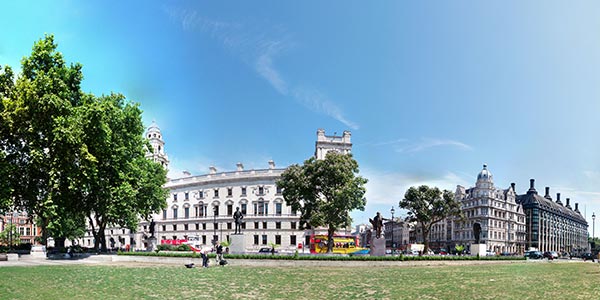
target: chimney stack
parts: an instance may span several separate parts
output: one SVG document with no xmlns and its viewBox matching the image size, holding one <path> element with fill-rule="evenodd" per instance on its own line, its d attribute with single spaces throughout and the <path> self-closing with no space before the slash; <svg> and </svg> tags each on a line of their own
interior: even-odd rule
<svg viewBox="0 0 600 300">
<path fill-rule="evenodd" d="M 537 192 L 534 186 L 535 182 L 535 179 L 530 179 L 530 187 L 528 191 L 526 192 L 529 194 L 537 194 Z"/>
<path fill-rule="evenodd" d="M 242 163 L 240 162 L 239 161 L 236 165 L 237 167 L 237 171 L 243 171 L 244 169 L 244 167 Z"/>
<path fill-rule="evenodd" d="M 515 183 L 511 183 L 511 187 L 514 192 L 516 193 L 515 186 L 517 185 Z"/>
<path fill-rule="evenodd" d="M 575 211 L 578 212 L 579 212 L 578 207 L 578 203 L 575 203 Z"/>
<path fill-rule="evenodd" d="M 557 193 L 557 199 L 556 203 L 562 206 L 563 205 L 560 199 L 560 193 Z"/>
<path fill-rule="evenodd" d="M 566 198 L 566 207 L 570 209 L 571 209 L 570 204 L 570 198 Z"/>
<path fill-rule="evenodd" d="M 549 194 L 550 187 L 545 187 L 545 193 L 544 198 L 548 199 L 552 199 L 551 198 Z"/>
<path fill-rule="evenodd" d="M 209 174 L 216 174 L 217 172 L 217 171 L 216 167 L 212 166 L 210 166 L 209 169 Z"/>
<path fill-rule="evenodd" d="M 273 169 L 275 168 L 275 164 L 273 160 L 269 160 L 268 162 L 269 166 L 269 169 Z"/>
</svg>

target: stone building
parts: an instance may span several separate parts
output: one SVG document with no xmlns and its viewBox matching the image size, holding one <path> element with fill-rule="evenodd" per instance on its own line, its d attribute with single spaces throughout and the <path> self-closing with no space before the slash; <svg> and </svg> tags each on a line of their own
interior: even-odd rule
<svg viewBox="0 0 600 300">
<path fill-rule="evenodd" d="M 546 187 L 545 194 L 543 197 L 538 194 L 535 188 L 535 179 L 530 179 L 530 187 L 526 194 L 517 196 L 517 200 L 522 206 L 525 212 L 527 229 L 526 242 L 527 248 L 536 248 L 542 251 L 573 252 L 580 253 L 588 251 L 588 223 L 581 214 L 576 203 L 574 210 L 570 205 L 570 199 L 566 197 L 566 206 L 560 201 L 560 193 L 557 193 L 555 202 L 550 195 L 549 187 Z"/>
<path fill-rule="evenodd" d="M 525 221 L 525 214 L 518 202 L 514 183 L 506 189 L 495 188 L 492 174 L 484 163 L 482 171 L 478 174 L 475 187 L 467 189 L 458 184 L 455 194 L 456 200 L 460 201 L 465 221 L 455 220 L 451 223 L 446 221 L 447 226 L 453 225 L 451 240 L 456 244 L 465 245 L 467 250 L 476 241 L 473 233 L 473 227 L 475 223 L 479 223 L 481 227 L 480 244 L 486 244 L 488 251 L 499 252 L 522 253 L 526 250 L 525 245 L 526 230 Z M 443 230 L 449 231 L 448 227 Z"/>
<path fill-rule="evenodd" d="M 268 168 L 247 170 L 238 162 L 235 171 L 221 172 L 211 166 L 208 173 L 196 176 L 186 173 L 186 177 L 168 180 L 164 187 L 170 191 L 166 209 L 152 216 L 150 220 L 140 220 L 139 227 L 135 232 L 115 227 L 106 229 L 107 246 L 111 248 L 123 248 L 128 245 L 134 249 L 147 249 L 149 245 L 150 229 L 151 220 L 155 222 L 155 236 L 159 243 L 168 241 L 193 239 L 208 247 L 216 240 L 228 240 L 235 228 L 233 214 L 238 207 L 243 215 L 242 232 L 249 252 L 255 251 L 272 243 L 279 244 L 279 251 L 292 251 L 298 248 L 299 244 L 307 245 L 311 234 L 317 233 L 318 229 L 305 231 L 299 229 L 300 213 L 293 211 L 285 203 L 281 189 L 275 184 L 286 168 L 276 168 L 274 161 L 268 161 Z M 328 151 L 337 151 L 341 153 L 351 152 L 350 132 L 345 131 L 342 137 L 335 136 L 326 136 L 324 130 L 318 129 L 315 147 L 315 157 L 322 160 Z M 146 135 L 152 147 L 146 156 L 168 168 L 169 161 L 165 151 L 165 144 L 160 129 L 153 123 L 148 129 Z M 83 246 L 90 247 L 94 245 L 93 236 L 89 233 L 79 242 Z"/>
</svg>

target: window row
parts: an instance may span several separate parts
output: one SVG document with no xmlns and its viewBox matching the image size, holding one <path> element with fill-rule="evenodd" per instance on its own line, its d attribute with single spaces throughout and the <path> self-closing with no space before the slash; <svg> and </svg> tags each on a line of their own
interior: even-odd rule
<svg viewBox="0 0 600 300">
<path fill-rule="evenodd" d="M 194 226 L 190 226 L 190 224 L 184 224 L 162 225 L 162 231 L 176 231 L 180 230 L 185 231 L 189 231 L 191 227 L 194 230 L 207 230 L 207 223 L 195 223 Z M 282 229 L 282 222 L 266 222 L 256 222 L 242 223 L 242 229 Z M 228 222 L 226 223 L 212 223 L 212 225 L 209 229 L 215 229 L 219 230 L 224 229 L 233 230 L 233 222 Z M 297 222 L 289 222 L 290 226 L 284 229 L 290 229 L 294 230 L 298 229 Z M 274 223 L 274 225 L 269 225 L 269 223 Z M 251 226 L 246 224 L 253 224 Z"/>
<path fill-rule="evenodd" d="M 267 194 L 268 188 L 262 186 L 258 186 L 252 189 L 253 193 L 258 196 L 263 196 Z M 209 190 L 200 190 L 194 193 L 197 199 L 202 199 L 210 197 Z M 220 188 L 212 188 L 212 194 L 213 198 L 220 198 Z M 226 190 L 226 197 L 233 197 L 233 187 L 227 187 Z M 248 188 L 244 186 L 240 188 L 240 196 L 247 196 Z M 183 200 L 190 200 L 190 192 L 184 192 L 183 195 L 184 196 Z M 276 195 L 282 195 L 282 189 L 276 185 Z M 178 201 L 179 193 L 173 193 L 173 201 Z"/>
<path fill-rule="evenodd" d="M 269 215 L 269 206 L 268 202 L 262 201 L 251 203 L 253 215 Z M 190 207 L 183 207 L 183 213 L 180 217 L 179 212 L 180 212 L 179 207 L 173 207 L 171 210 L 171 219 L 177 219 L 181 217 L 185 219 L 190 219 Z M 208 217 L 208 204 L 201 204 L 193 207 L 194 217 Z M 279 216 L 283 214 L 283 202 L 274 202 L 274 215 Z M 234 212 L 233 204 L 227 204 L 225 207 L 225 216 L 233 216 Z M 240 211 L 245 217 L 248 213 L 248 204 L 243 202 L 240 206 Z M 220 206 L 212 206 L 212 214 L 209 216 L 221 216 L 220 210 Z M 164 209 L 162 213 L 162 220 L 168 220 L 168 210 Z M 296 211 L 292 210 L 291 214 L 296 216 Z"/>
</svg>

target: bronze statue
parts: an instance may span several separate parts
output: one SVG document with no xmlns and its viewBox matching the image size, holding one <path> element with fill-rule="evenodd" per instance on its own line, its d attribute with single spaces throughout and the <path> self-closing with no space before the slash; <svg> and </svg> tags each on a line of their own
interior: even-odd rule
<svg viewBox="0 0 600 300">
<path fill-rule="evenodd" d="M 376 216 L 372 219 L 369 219 L 369 221 L 372 225 L 374 230 L 375 230 L 376 235 L 374 236 L 377 238 L 381 238 L 381 232 L 383 228 L 383 220 L 388 220 L 390 219 L 383 218 L 380 213 L 381 212 L 377 212 Z"/>
<path fill-rule="evenodd" d="M 243 214 L 239 211 L 239 207 L 237 207 L 235 212 L 234 212 L 233 216 L 235 223 L 235 230 L 234 234 L 241 234 L 241 227 L 243 216 Z"/>
<path fill-rule="evenodd" d="M 150 223 L 149 228 L 151 238 L 152 237 L 154 237 L 155 229 L 155 222 L 152 220 Z"/>
<path fill-rule="evenodd" d="M 480 244 L 480 241 L 481 227 L 480 223 L 474 223 L 473 226 L 473 233 L 475 240 L 475 244 Z"/>
</svg>

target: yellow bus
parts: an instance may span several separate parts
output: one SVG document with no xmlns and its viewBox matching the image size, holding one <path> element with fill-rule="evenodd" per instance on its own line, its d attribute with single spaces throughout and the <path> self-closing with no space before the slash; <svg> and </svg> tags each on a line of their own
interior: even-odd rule
<svg viewBox="0 0 600 300">
<path fill-rule="evenodd" d="M 355 252 L 364 249 L 357 246 L 358 242 L 358 238 L 354 236 L 348 235 L 335 235 L 333 238 L 333 253 L 342 254 L 347 254 Z M 316 235 L 312 234 L 310 240 L 310 253 L 314 254 L 327 253 L 328 247 L 328 235 Z"/>
</svg>

